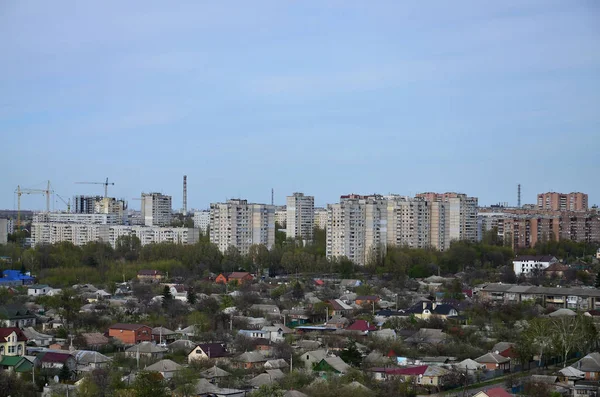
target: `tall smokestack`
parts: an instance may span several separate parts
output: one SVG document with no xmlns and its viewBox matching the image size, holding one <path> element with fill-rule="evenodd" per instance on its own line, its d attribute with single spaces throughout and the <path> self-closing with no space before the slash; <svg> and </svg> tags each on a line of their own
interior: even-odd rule
<svg viewBox="0 0 600 397">
<path fill-rule="evenodd" d="M 518 208 L 521 208 L 521 184 L 518 184 Z"/>
<path fill-rule="evenodd" d="M 274 205 L 274 190 L 272 187 L 271 192 L 271 205 Z"/>
<path fill-rule="evenodd" d="M 187 177 L 185 174 L 183 177 L 183 215 L 187 215 Z"/>
</svg>

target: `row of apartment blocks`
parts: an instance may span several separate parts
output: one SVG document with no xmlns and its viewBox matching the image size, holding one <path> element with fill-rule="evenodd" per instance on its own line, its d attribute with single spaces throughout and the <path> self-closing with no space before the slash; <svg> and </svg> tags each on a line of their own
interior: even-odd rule
<svg viewBox="0 0 600 397">
<path fill-rule="evenodd" d="M 554 192 L 540 193 L 537 195 L 537 208 L 540 210 L 563 211 L 588 211 L 588 195 L 580 192 L 572 192 L 567 194 Z"/>
<path fill-rule="evenodd" d="M 529 286 L 510 284 L 501 284 L 489 284 L 478 291 L 476 295 L 479 299 L 499 304 L 526 302 L 538 302 L 544 306 L 549 305 L 553 305 L 566 308 L 587 310 L 590 309 L 600 309 L 600 290 L 593 288 L 568 288 Z"/>
<path fill-rule="evenodd" d="M 199 240 L 199 230 L 194 228 L 155 227 L 153 226 L 138 226 L 107 224 L 79 223 L 33 222 L 31 228 L 32 246 L 57 243 L 66 241 L 78 246 L 84 245 L 90 242 L 108 242 L 114 249 L 117 239 L 121 236 L 135 236 L 139 238 L 142 245 L 158 243 L 193 244 Z"/>
<path fill-rule="evenodd" d="M 453 240 L 462 240 L 477 241 L 477 199 L 460 193 L 424 193 L 413 197 L 392 195 L 386 196 L 377 195 L 363 196 L 353 194 L 341 197 L 339 203 L 328 205 L 326 230 L 327 236 L 327 258 L 346 257 L 355 263 L 363 265 L 369 262 L 372 256 L 385 250 L 387 246 L 408 246 L 414 248 L 426 248 L 431 247 L 441 250 L 447 250 Z"/>
<path fill-rule="evenodd" d="M 534 247 L 537 242 L 552 240 L 569 240 L 588 243 L 600 241 L 600 214 L 596 208 L 586 211 L 561 211 L 515 208 L 488 208 L 479 208 L 478 217 L 478 225 L 480 236 L 486 231 L 496 229 L 499 237 L 508 245 L 513 247 L 513 249 Z"/>
</svg>

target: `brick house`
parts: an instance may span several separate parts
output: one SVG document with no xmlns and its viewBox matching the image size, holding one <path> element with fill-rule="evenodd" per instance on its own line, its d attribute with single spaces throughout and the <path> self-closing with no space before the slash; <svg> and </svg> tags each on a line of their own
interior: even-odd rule
<svg viewBox="0 0 600 397">
<path fill-rule="evenodd" d="M 112 325 L 109 329 L 109 337 L 113 337 L 119 340 L 124 344 L 128 345 L 132 345 L 137 344 L 141 342 L 148 341 L 152 341 L 152 329 L 148 326 L 140 324 L 128 324 L 119 323 Z"/>
<path fill-rule="evenodd" d="M 159 282 L 163 280 L 164 276 L 163 272 L 162 272 L 158 270 L 153 270 L 146 269 L 138 271 L 137 276 L 138 280 L 142 281 L 151 282 Z"/>
<path fill-rule="evenodd" d="M 232 281 L 237 281 L 239 285 L 245 282 L 250 282 L 254 279 L 251 274 L 247 272 L 234 272 L 227 274 L 221 273 L 216 277 L 215 282 L 216 283 L 226 284 Z"/>
</svg>

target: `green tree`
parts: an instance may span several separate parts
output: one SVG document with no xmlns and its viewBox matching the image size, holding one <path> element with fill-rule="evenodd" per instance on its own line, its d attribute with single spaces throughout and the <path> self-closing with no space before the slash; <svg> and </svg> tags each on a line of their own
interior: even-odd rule
<svg viewBox="0 0 600 397">
<path fill-rule="evenodd" d="M 276 384 L 269 385 L 263 385 L 257 390 L 249 394 L 250 397 L 283 397 L 285 392 Z"/>
<path fill-rule="evenodd" d="M 63 364 L 58 375 L 59 379 L 63 382 L 70 380 L 72 376 L 72 373 L 68 366 L 65 364 Z"/>
<path fill-rule="evenodd" d="M 135 380 L 133 383 L 133 387 L 136 397 L 166 397 L 169 395 L 167 391 L 166 385 L 161 374 L 157 372 L 145 371 L 140 371 L 137 375 Z"/>
<path fill-rule="evenodd" d="M 197 299 L 194 289 L 191 285 L 189 288 L 188 286 L 186 297 L 187 301 L 190 305 L 194 305 L 196 303 Z"/>
<path fill-rule="evenodd" d="M 523 334 L 523 344 L 528 345 L 528 347 L 523 347 L 524 350 L 529 349 L 538 353 L 538 366 L 541 366 L 543 361 L 543 355 L 552 349 L 553 345 L 553 338 L 551 329 L 549 319 L 545 318 L 536 318 L 531 320 L 527 328 Z"/>
<path fill-rule="evenodd" d="M 163 289 L 162 298 L 163 296 L 162 305 L 164 307 L 168 307 L 168 305 L 172 302 L 173 298 L 173 296 L 172 294 L 169 286 L 165 285 Z"/>
<path fill-rule="evenodd" d="M 357 349 L 355 341 L 350 340 L 347 345 L 340 353 L 340 357 L 343 361 L 352 366 L 359 367 L 362 361 L 362 355 L 358 349 Z"/>
<path fill-rule="evenodd" d="M 133 235 L 129 236 L 125 235 L 126 236 L 119 236 L 115 243 L 115 255 L 119 258 L 124 259 L 128 261 L 133 261 L 137 260 L 140 254 L 141 246 L 141 241 L 137 236 Z"/>
</svg>

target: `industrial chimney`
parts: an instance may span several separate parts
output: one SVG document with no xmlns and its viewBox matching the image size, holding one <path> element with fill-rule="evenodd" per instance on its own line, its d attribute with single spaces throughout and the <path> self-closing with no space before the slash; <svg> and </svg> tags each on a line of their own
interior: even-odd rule
<svg viewBox="0 0 600 397">
<path fill-rule="evenodd" d="M 187 215 L 187 177 L 185 174 L 183 177 L 183 214 L 184 216 Z"/>
</svg>

